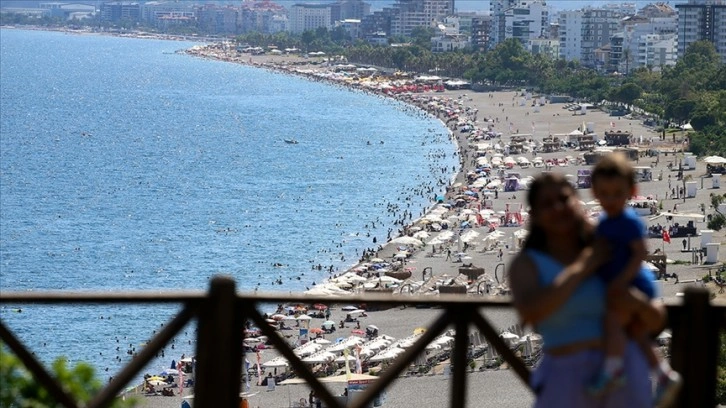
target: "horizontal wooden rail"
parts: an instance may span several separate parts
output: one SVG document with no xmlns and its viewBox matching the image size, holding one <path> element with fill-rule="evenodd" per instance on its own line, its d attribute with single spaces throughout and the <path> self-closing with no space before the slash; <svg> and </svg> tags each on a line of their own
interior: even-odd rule
<svg viewBox="0 0 726 408">
<path fill-rule="evenodd" d="M 241 345 L 243 323 L 250 320 L 259 326 L 282 355 L 287 358 L 296 374 L 302 377 L 331 408 L 340 408 L 334 398 L 279 334 L 267 325 L 257 308 L 262 305 L 284 303 L 364 304 L 370 306 L 386 305 L 390 307 L 424 305 L 440 310 L 440 316 L 436 317 L 416 343 L 402 353 L 356 401 L 354 407 L 365 407 L 398 377 L 434 339 L 451 325 L 456 329 L 452 358 L 453 374 L 450 407 L 463 408 L 466 402 L 466 365 L 469 325 L 477 328 L 526 385 L 530 371 L 499 336 L 496 330 L 481 313 L 482 309 L 512 308 L 511 299 L 447 294 L 434 297 L 368 293 L 340 297 L 263 293 L 245 294 L 236 292 L 234 280 L 228 277 L 220 276 L 211 279 L 209 292 L 188 291 L 96 292 L 0 292 L 0 304 L 181 304 L 183 309 L 149 343 L 87 406 L 92 407 L 107 406 L 129 380 L 191 320 L 198 319 L 197 372 L 199 381 L 195 383 L 196 406 L 236 407 L 241 385 L 241 369 L 244 358 Z M 672 366 L 684 375 L 684 388 L 679 401 L 681 407 L 710 406 L 715 405 L 716 369 L 720 333 L 726 329 L 726 303 L 712 301 L 706 289 L 688 288 L 683 299 L 666 303 L 673 340 L 671 350 Z M 43 386 L 65 407 L 81 406 L 73 400 L 0 320 L 0 337 L 21 360 Z M 221 376 L 229 381 L 218 381 Z"/>
</svg>

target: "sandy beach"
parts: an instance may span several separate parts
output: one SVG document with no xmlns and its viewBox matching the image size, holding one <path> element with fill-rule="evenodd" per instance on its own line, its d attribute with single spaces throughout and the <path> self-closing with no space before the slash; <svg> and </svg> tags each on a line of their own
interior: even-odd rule
<svg viewBox="0 0 726 408">
<path fill-rule="evenodd" d="M 613 117 L 598 110 L 587 111 L 586 115 L 575 115 L 560 103 L 532 106 L 536 94 L 530 99 L 516 90 L 489 93 L 465 90 L 398 95 L 397 99 L 423 108 L 447 123 L 458 146 L 462 166 L 447 195 L 447 200 L 454 200 L 472 188 L 466 188 L 476 167 L 477 144 L 489 143 L 491 152 L 485 156 L 492 159 L 496 144 L 510 144 L 512 134 L 519 134 L 539 146 L 549 135 L 565 135 L 584 127 L 591 128 L 598 136 L 611 129 L 632 132 L 638 149 L 659 151 L 659 156 L 640 156 L 634 165 L 651 167 L 653 179 L 638 184 L 639 195 L 655 199 L 662 211 L 677 209 L 677 214 L 703 214 L 702 204 L 707 215 L 715 212 L 710 206 L 710 193 L 724 194 L 724 187 L 713 189 L 713 178 L 703 178 L 707 166 L 699 159 L 695 169 L 684 171 L 697 185 L 696 197 L 672 199 L 672 189 L 683 185 L 676 179 L 678 164 L 684 156 L 672 153 L 683 148 L 682 133 L 661 142 L 658 134 L 639 119 L 628 117 Z M 517 252 L 517 235 L 526 225 L 495 227 L 502 234 L 495 240 L 484 240 L 493 228 L 492 223 L 469 222 L 470 227 L 460 232 L 469 234 L 464 255 L 447 257 L 447 250 L 463 252 L 462 241 L 450 238 L 436 245 L 438 253 L 432 254 L 432 240 L 454 229 L 433 230 L 420 219 L 410 221 L 408 232 L 428 230 L 425 247 L 411 251 L 402 268 L 411 271 L 410 282 L 421 282 L 423 270 L 431 270 L 433 277 L 425 279 L 430 285 L 458 276 L 463 263 L 486 270 L 479 280 L 490 284 L 493 292 L 506 293 L 506 286 L 497 281 L 494 272 L 498 264 L 503 263 L 505 270 L 511 257 Z M 468 375 L 469 405 L 480 407 L 519 407 L 531 405 L 534 397 L 512 372 L 503 368 L 480 370 L 481 360 L 475 371 Z M 677 301 L 681 293 L 690 285 L 703 285 L 700 279 L 709 273 L 709 265 L 704 265 L 697 256 L 697 264 L 691 264 L 693 254 L 683 248 L 683 238 L 673 238 L 671 243 L 664 243 L 660 237 L 653 237 L 648 244 L 650 252 L 659 249 L 668 258 L 667 274 L 677 274 L 678 279 L 658 280 L 663 301 Z M 449 378 L 441 368 L 425 375 L 402 377 L 388 390 L 385 407 L 445 406 L 449 399 Z M 306 59 L 295 56 L 255 56 L 217 49 L 198 49 L 191 54 L 234 62 L 350 86 L 348 82 L 339 81 L 328 75 L 333 68 L 319 65 L 322 59 Z M 439 310 L 407 308 L 371 312 L 360 318 L 360 326 L 376 325 L 381 333 L 400 339 L 411 335 L 416 328 L 425 326 L 440 314 Z M 455 216 L 462 220 L 488 206 L 495 217 L 510 209 L 526 208 L 524 190 L 504 191 L 502 184 L 494 196 L 482 197 L 448 209 L 440 218 L 445 219 Z M 279 386 L 272 392 L 261 386 L 252 385 L 251 407 L 286 407 L 307 397 L 310 388 L 304 385 Z M 561 151 L 510 154 L 514 157 L 542 158 L 543 162 L 561 163 L 550 169 L 576 177 L 577 171 L 591 168 L 578 159 L 583 151 L 565 149 Z M 518 323 L 514 310 L 487 310 L 484 314 L 496 328 L 503 331 Z M 141 397 L 142 407 L 180 407 L 181 397 Z M 517 173 L 522 180 L 542 172 L 544 167 L 515 165 L 503 174 Z M 684 225 L 688 219 L 676 217 L 671 221 L 656 214 L 643 218 L 649 226 L 669 226 L 676 222 Z M 460 131 L 463 123 L 501 135 L 490 140 L 474 140 L 476 132 Z M 391 262 L 400 250 L 400 244 L 388 244 L 372 256 Z M 351 335 L 356 323 L 346 323 L 345 327 L 326 337 L 333 339 Z M 580 198 L 587 208 L 593 208 L 590 189 L 579 189 Z M 332 308 L 331 320 L 338 322 L 346 316 L 340 304 Z M 701 236 L 687 238 L 686 247 L 700 247 Z M 706 229 L 706 221 L 691 217 L 698 231 Z M 276 357 L 275 350 L 263 350 L 263 362 Z M 711 242 L 723 242 L 724 230 L 713 234 Z M 726 249 L 721 248 L 717 259 L 721 264 L 726 258 Z M 334 393 L 342 392 L 344 384 L 330 386 Z M 320 327 L 322 319 L 313 319 L 310 327 Z M 497 172 L 491 171 L 489 180 L 498 179 Z M 459 111 L 453 115 L 446 109 Z M 373 89 L 365 89 L 370 92 L 381 93 Z"/>
</svg>

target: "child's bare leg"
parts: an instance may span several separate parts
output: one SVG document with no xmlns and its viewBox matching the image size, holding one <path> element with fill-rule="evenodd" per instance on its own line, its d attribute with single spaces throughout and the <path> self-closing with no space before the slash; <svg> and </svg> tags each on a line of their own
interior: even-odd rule
<svg viewBox="0 0 726 408">
<path fill-rule="evenodd" d="M 622 357 L 624 356 L 627 344 L 627 339 L 623 321 L 623 317 L 618 311 L 608 310 L 605 317 L 605 351 L 606 357 Z"/>
</svg>

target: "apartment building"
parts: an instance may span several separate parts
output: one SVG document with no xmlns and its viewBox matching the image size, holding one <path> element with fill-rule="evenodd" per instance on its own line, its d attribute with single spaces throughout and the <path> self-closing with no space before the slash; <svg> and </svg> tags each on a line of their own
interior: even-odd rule
<svg viewBox="0 0 726 408">
<path fill-rule="evenodd" d="M 604 60 L 595 58 L 595 51 L 606 45 L 610 46 L 611 37 L 619 31 L 622 16 L 619 12 L 609 9 L 597 8 L 587 8 L 582 10 L 566 11 L 560 13 L 558 18 L 560 41 L 560 57 L 569 61 L 578 60 L 585 66 L 604 69 Z"/>
<path fill-rule="evenodd" d="M 439 22 L 443 21 L 446 17 L 454 14 L 454 0 L 398 0 L 393 6 L 399 12 L 392 14 L 390 35 L 410 36 L 413 29 L 417 27 L 430 27 Z"/>
<path fill-rule="evenodd" d="M 713 43 L 723 63 L 726 63 L 726 1 L 722 0 L 690 0 L 689 3 L 676 5 L 678 13 L 678 58 L 682 57 L 687 49 L 692 43 L 703 40 Z"/>
</svg>

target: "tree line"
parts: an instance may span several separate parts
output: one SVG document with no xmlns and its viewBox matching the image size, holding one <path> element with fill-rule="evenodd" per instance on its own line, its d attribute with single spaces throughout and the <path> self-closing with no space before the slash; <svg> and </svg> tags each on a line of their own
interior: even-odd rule
<svg viewBox="0 0 726 408">
<path fill-rule="evenodd" d="M 408 38 L 399 37 L 391 40 L 397 45 L 376 46 L 359 40 L 353 41 L 341 27 L 331 30 L 320 28 L 305 32 L 298 36 L 287 33 L 268 35 L 256 33 L 239 36 L 238 41 L 255 45 L 295 46 L 305 51 L 322 51 L 344 55 L 349 62 L 390 68 L 414 73 L 467 79 L 473 83 L 502 87 L 527 88 L 544 94 L 562 94 L 593 102 L 606 100 L 631 108 L 638 108 L 651 114 L 664 130 L 669 127 L 690 123 L 694 131 L 690 136 L 690 150 L 697 155 L 722 154 L 726 153 L 726 65 L 722 63 L 712 43 L 704 41 L 693 43 L 675 65 L 663 67 L 658 71 L 648 67 L 638 68 L 625 75 L 608 75 L 583 66 L 578 62 L 552 58 L 544 54 L 531 54 L 517 39 L 508 39 L 486 52 L 464 49 L 451 52 L 435 53 L 430 50 L 433 30 L 427 27 L 416 28 Z"/>
</svg>

